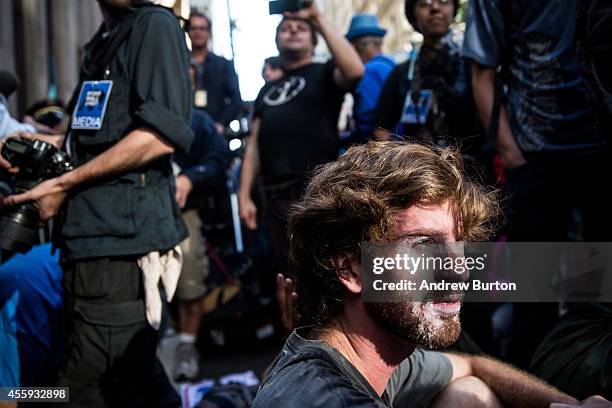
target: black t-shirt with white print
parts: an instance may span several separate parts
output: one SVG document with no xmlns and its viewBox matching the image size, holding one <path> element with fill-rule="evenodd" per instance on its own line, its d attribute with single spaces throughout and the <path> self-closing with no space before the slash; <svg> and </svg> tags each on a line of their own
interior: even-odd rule
<svg viewBox="0 0 612 408">
<path fill-rule="evenodd" d="M 270 185 L 303 179 L 315 166 L 335 160 L 338 154 L 339 142 L 337 127 L 338 118 L 345 93 L 333 81 L 334 63 L 330 61 L 324 64 L 314 63 L 287 72 L 282 79 L 265 85 L 261 90 L 255 102 L 255 117 L 261 120 L 258 143 L 261 169 L 264 185 Z"/>
</svg>

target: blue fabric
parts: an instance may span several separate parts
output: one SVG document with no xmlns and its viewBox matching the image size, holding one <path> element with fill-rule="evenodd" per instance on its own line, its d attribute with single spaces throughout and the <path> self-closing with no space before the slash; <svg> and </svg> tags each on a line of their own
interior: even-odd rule
<svg viewBox="0 0 612 408">
<path fill-rule="evenodd" d="M 355 102 L 353 112 L 355 124 L 355 129 L 349 139 L 354 142 L 365 142 L 371 139 L 374 128 L 375 112 L 378 99 L 384 83 L 390 73 L 395 65 L 395 61 L 389 57 L 382 55 L 378 55 L 365 64 L 365 74 L 354 92 L 354 96 Z"/>
<path fill-rule="evenodd" d="M 378 26 L 377 16 L 372 14 L 363 13 L 359 13 L 352 17 L 349 29 L 346 35 L 346 37 L 349 41 L 355 38 L 368 35 L 377 36 L 383 37 L 386 33 L 386 29 Z"/>
<path fill-rule="evenodd" d="M 194 108 L 192 116 L 191 128 L 195 136 L 188 153 L 178 152 L 172 158 L 181 168 L 181 173 L 187 176 L 193 184 L 193 190 L 188 199 L 186 209 L 197 207 L 197 197 L 202 194 L 207 194 L 224 187 L 225 174 L 229 159 L 229 151 L 227 143 L 223 136 L 217 132 L 213 119 L 205 111 Z"/>
<path fill-rule="evenodd" d="M 28 253 L 16 255 L 0 266 L 0 305 L 5 305 L 8 299 L 13 299 L 14 295 L 18 294 L 19 302 L 17 306 L 15 319 L 21 369 L 21 386 L 29 386 L 35 381 L 37 377 L 47 371 L 58 367 L 62 356 L 62 347 L 64 336 L 64 314 L 61 285 L 63 273 L 59 263 L 59 253 L 51 254 L 51 244 L 34 246 Z"/>
<path fill-rule="evenodd" d="M 17 338 L 16 311 L 19 300 L 19 294 L 16 290 L 9 298 L 3 298 L 0 304 L 0 387 L 20 386 L 19 377 L 20 369 Z M 1 280 L 0 284 L 10 283 L 6 280 Z"/>
<path fill-rule="evenodd" d="M 520 5 L 513 1 L 510 16 L 505 16 L 503 0 L 474 0 L 469 3 L 467 25 L 464 46 L 464 56 L 485 67 L 495 68 L 501 64 L 503 55 L 510 50 L 507 104 L 511 129 L 520 148 L 527 153 L 597 150 L 605 147 L 605 143 L 596 130 L 594 115 L 587 98 L 587 91 L 580 70 L 575 49 L 575 0 L 564 0 L 554 1 L 544 0 L 522 1 Z M 505 38 L 504 24 L 510 24 L 510 39 Z"/>
</svg>

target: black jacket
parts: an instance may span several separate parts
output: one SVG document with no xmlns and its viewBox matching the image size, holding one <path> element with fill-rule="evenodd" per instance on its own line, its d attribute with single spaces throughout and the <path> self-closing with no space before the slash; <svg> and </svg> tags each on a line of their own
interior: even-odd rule
<svg viewBox="0 0 612 408">
<path fill-rule="evenodd" d="M 226 126 L 240 114 L 242 107 L 242 102 L 239 87 L 238 79 L 232 62 L 214 54 L 209 52 L 203 64 L 197 66 L 196 83 L 196 88 L 206 90 L 207 94 L 207 105 L 203 108 L 215 121 Z"/>
<path fill-rule="evenodd" d="M 185 209 L 196 208 L 196 202 L 199 196 L 212 193 L 223 188 L 226 180 L 226 171 L 229 159 L 229 153 L 227 144 L 222 135 L 217 132 L 212 119 L 206 112 L 194 108 L 191 124 L 191 128 L 195 136 L 189 152 L 180 152 L 174 155 L 174 161 L 181 169 L 181 173 L 189 178 L 193 185 L 193 189 L 189 196 Z"/>
<path fill-rule="evenodd" d="M 191 90 L 188 73 L 189 56 L 184 37 L 175 16 L 169 10 L 156 6 L 148 5 L 136 8 L 130 18 L 126 18 L 131 28 L 129 34 L 115 51 L 109 64 L 101 69 L 87 69 L 96 66 L 95 58 L 100 55 L 100 51 L 120 31 L 121 23 L 106 37 L 103 26 L 85 48 L 85 60 L 81 70 L 81 80 L 112 80 L 113 83 L 101 130 L 71 130 L 67 138 L 69 151 L 79 166 L 105 151 L 134 129 L 145 127 L 156 131 L 179 151 L 189 148 L 194 137 L 189 125 L 191 114 Z M 58 219 L 58 242 L 65 260 L 99 257 L 135 255 L 172 248 L 188 235 L 175 199 L 174 179 L 169 155 L 146 165 L 71 191 Z"/>
</svg>

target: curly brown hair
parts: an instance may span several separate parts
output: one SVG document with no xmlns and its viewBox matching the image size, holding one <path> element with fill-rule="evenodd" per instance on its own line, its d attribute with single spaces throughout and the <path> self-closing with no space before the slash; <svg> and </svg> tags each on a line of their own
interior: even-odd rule
<svg viewBox="0 0 612 408">
<path fill-rule="evenodd" d="M 337 276 L 338 269 L 332 264 L 334 256 L 343 252 L 360 256 L 360 243 L 389 241 L 389 233 L 398 213 L 415 204 L 439 204 L 449 199 L 453 200 L 459 220 L 459 239 L 469 241 L 481 241 L 490 237 L 494 231 L 500 213 L 497 192 L 465 178 L 461 154 L 454 149 L 402 142 L 372 142 L 350 149 L 336 161 L 317 168 L 301 200 L 293 206 L 288 219 L 290 262 L 297 281 L 297 309 L 303 323 L 322 327 L 336 316 L 344 295 L 344 289 Z"/>
</svg>

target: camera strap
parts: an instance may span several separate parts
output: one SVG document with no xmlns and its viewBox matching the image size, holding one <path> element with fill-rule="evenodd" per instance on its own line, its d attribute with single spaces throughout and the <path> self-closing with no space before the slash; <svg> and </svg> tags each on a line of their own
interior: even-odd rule
<svg viewBox="0 0 612 408">
<path fill-rule="evenodd" d="M 97 52 L 94 51 L 90 58 L 83 62 L 83 66 L 80 75 L 80 84 L 87 80 L 96 79 L 101 79 L 105 67 L 109 65 L 116 52 L 123 42 L 131 32 L 135 18 L 137 13 L 131 11 L 122 21 L 118 27 L 116 32 L 112 34 L 103 48 Z M 76 106 L 81 87 L 80 86 L 75 89 L 68 106 L 68 112 L 72 115 Z M 103 27 L 99 29 L 102 31 Z"/>
<path fill-rule="evenodd" d="M 83 63 L 80 74 L 80 83 L 87 80 L 101 80 L 105 69 L 111 62 L 119 48 L 129 36 L 137 18 L 145 13 L 153 11 L 161 7 L 153 4 L 146 4 L 141 6 L 131 8 L 121 20 L 119 24 L 111 34 L 106 43 L 98 50 L 92 50 L 92 54 Z M 70 100 L 68 107 L 68 113 L 73 114 L 79 95 L 80 87 L 77 87 Z M 102 35 L 104 28 L 104 22 L 96 35 L 97 36 Z"/>
</svg>

